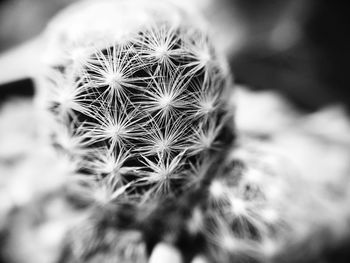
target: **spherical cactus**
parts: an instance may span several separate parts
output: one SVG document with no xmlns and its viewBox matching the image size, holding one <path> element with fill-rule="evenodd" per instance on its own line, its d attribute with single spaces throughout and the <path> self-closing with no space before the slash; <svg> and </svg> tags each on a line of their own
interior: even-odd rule
<svg viewBox="0 0 350 263">
<path fill-rule="evenodd" d="M 233 137 L 232 117 L 225 98 L 231 83 L 226 67 L 203 28 L 191 23 L 186 15 L 180 13 L 179 18 L 184 17 L 183 21 L 162 16 L 154 16 L 156 9 L 158 13 L 160 6 L 153 6 L 153 12 L 150 4 L 146 9 L 148 13 L 147 23 L 132 27 L 122 36 L 114 37 L 75 48 L 66 61 L 51 66 L 45 83 L 46 95 L 43 99 L 56 124 L 52 132 L 54 145 L 68 154 L 79 165 L 78 170 L 98 182 L 106 185 L 109 200 L 119 199 L 130 202 L 146 201 L 156 197 L 181 193 L 192 181 L 201 179 L 194 168 L 202 163 L 215 152 L 222 152 L 231 144 Z M 127 2 L 121 2 L 128 7 Z"/>
</svg>

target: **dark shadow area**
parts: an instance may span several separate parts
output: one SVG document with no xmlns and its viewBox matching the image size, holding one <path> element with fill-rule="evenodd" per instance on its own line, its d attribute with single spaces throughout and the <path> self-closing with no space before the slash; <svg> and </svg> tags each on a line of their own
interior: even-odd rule
<svg viewBox="0 0 350 263">
<path fill-rule="evenodd" d="M 319 0 L 299 1 L 298 5 L 291 8 L 288 0 L 281 1 L 277 7 L 275 1 L 249 1 L 232 1 L 243 15 L 250 31 L 253 36 L 246 47 L 231 58 L 230 63 L 238 83 L 243 83 L 256 90 L 266 89 L 279 91 L 301 108 L 312 111 L 316 110 L 323 106 L 336 102 L 344 103 L 349 111 L 350 107 L 350 78 L 347 65 L 350 58 L 348 30 L 348 10 L 344 2 L 339 1 Z M 268 26 L 263 25 L 273 20 L 274 16 L 276 23 L 285 22 L 290 23 L 297 29 L 299 36 L 295 42 L 281 50 L 272 45 L 269 41 L 274 26 L 272 21 Z M 282 37 L 295 33 L 285 30 Z M 258 35 L 255 39 L 254 34 Z"/>
<path fill-rule="evenodd" d="M 15 97 L 33 97 L 34 93 L 34 84 L 32 80 L 28 78 L 27 79 L 23 79 L 13 82 L 7 83 L 0 85 L 0 105 L 1 105 L 9 99 Z"/>
</svg>

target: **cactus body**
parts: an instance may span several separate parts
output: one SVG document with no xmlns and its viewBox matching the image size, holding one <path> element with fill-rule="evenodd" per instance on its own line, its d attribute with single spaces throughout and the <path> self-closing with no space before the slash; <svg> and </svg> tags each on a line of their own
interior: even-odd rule
<svg viewBox="0 0 350 263">
<path fill-rule="evenodd" d="M 230 117 L 226 103 L 222 98 L 230 84 L 228 75 L 205 31 L 190 26 L 173 24 L 168 21 L 155 22 L 139 29 L 139 31 L 130 33 L 128 37 L 102 47 L 89 47 L 83 54 L 78 61 L 74 60 L 67 64 L 53 67 L 49 75 L 49 93 L 46 100 L 48 110 L 52 113 L 59 128 L 53 132 L 54 144 L 80 163 L 80 170 L 113 187 L 110 194 L 117 192 L 121 189 L 132 194 L 136 199 L 180 192 L 182 188 L 196 176 L 190 168 L 201 163 L 205 157 L 230 145 L 233 137 Z M 62 138 L 61 134 L 66 134 L 68 138 Z"/>
<path fill-rule="evenodd" d="M 234 137 L 233 118 L 228 103 L 231 81 L 226 65 L 220 57 L 204 26 L 196 19 L 191 20 L 191 16 L 181 9 L 163 1 L 119 1 L 103 1 L 95 7 L 110 4 L 109 8 L 118 7 L 115 12 L 123 17 L 115 26 L 115 31 L 108 24 L 94 32 L 95 25 L 85 33 L 74 29 L 78 27 L 75 23 L 68 32 L 59 29 L 65 21 L 58 22 L 55 30 L 49 27 L 49 53 L 45 54 L 47 62 L 46 77 L 40 84 L 38 99 L 51 120 L 50 136 L 54 146 L 75 164 L 79 184 L 74 190 L 78 200 L 104 207 L 100 213 L 105 214 L 107 209 L 112 211 L 111 220 L 104 218 L 88 223 L 93 226 L 101 224 L 121 232 L 130 229 L 143 233 L 143 238 L 149 253 L 155 244 L 168 236 L 168 230 L 177 232 L 172 239 L 182 239 L 187 230 L 182 226 L 197 203 L 206 202 L 206 186 L 215 175 L 215 169 L 207 171 L 208 166 L 219 167 L 224 161 L 223 153 L 232 145 Z M 67 251 L 62 253 L 71 256 L 61 258 L 65 262 L 79 260 L 86 261 L 85 254 L 89 254 L 90 247 L 83 248 L 76 245 L 87 237 L 92 243 L 104 237 L 86 233 L 68 240 Z M 121 235 L 116 248 L 117 253 L 124 239 Z M 148 233 L 149 229 L 157 229 L 157 233 Z M 128 9 L 129 16 L 122 13 Z M 85 12 L 93 5 L 89 3 Z M 188 248 L 183 248 L 191 255 Z M 165 216 L 159 220 L 160 214 Z M 137 21 L 131 21 L 134 16 Z M 131 16 L 130 11 L 136 12 Z"/>
</svg>

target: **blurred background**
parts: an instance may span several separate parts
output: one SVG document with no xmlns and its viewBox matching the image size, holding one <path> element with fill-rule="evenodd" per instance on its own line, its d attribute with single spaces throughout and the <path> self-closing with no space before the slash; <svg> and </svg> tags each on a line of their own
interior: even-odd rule
<svg viewBox="0 0 350 263">
<path fill-rule="evenodd" d="M 343 105 L 348 114 L 350 110 L 350 76 L 348 68 L 350 57 L 348 30 L 349 21 L 348 10 L 345 5 L 347 1 L 315 0 L 178 0 L 184 2 L 192 1 L 207 17 L 217 43 L 226 54 L 236 83 L 244 86 L 253 91 L 268 90 L 280 95 L 301 112 L 308 113 L 316 112 L 327 106 L 335 104 Z M 31 97 L 34 93 L 33 81 L 25 74 L 18 74 L 12 79 L 7 77 L 14 69 L 19 71 L 29 66 L 35 65 L 35 53 L 31 52 L 31 40 L 36 38 L 45 28 L 49 20 L 64 7 L 76 1 L 74 0 L 0 0 L 0 105 L 10 97 L 19 96 Z M 349 262 L 349 244 L 345 242 L 339 246 L 326 250 L 318 258 L 306 259 L 302 262 Z M 20 46 L 19 57 L 7 56 Z M 7 57 L 11 59 L 2 59 Z"/>
<path fill-rule="evenodd" d="M 300 109 L 308 111 L 314 111 L 330 103 L 341 102 L 350 110 L 350 92 L 348 87 L 350 83 L 347 64 L 350 59 L 349 40 L 347 32 L 349 19 L 347 14 L 346 1 L 316 0 L 190 0 L 201 9 L 209 19 L 216 38 L 228 56 L 235 77 L 236 83 L 245 84 L 252 89 L 258 90 L 262 89 L 275 90 L 284 95 Z M 60 10 L 76 0 L 0 0 L 0 53 L 5 54 L 8 50 L 33 38 L 40 34 L 50 19 Z M 11 87 L 12 93 L 19 93 L 32 94 L 26 88 L 30 82 L 17 82 L 15 87 L 20 87 L 19 91 Z M 2 97 L 11 92 L 2 87 Z M 178 0 L 184 2 L 189 0 Z"/>
</svg>

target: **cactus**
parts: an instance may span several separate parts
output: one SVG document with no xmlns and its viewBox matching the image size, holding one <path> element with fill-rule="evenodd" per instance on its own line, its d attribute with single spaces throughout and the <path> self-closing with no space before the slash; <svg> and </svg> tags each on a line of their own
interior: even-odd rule
<svg viewBox="0 0 350 263">
<path fill-rule="evenodd" d="M 208 185 L 226 159 L 224 155 L 233 144 L 234 139 L 233 114 L 228 102 L 231 85 L 231 78 L 226 66 L 205 29 L 186 19 L 180 22 L 176 19 L 151 17 L 144 25 L 132 28 L 122 37 L 107 37 L 104 42 L 87 39 L 70 50 L 66 49 L 61 56 L 65 58 L 58 63 L 52 63 L 46 74 L 46 79 L 41 85 L 46 96 L 40 97 L 51 120 L 50 134 L 52 143 L 59 152 L 70 159 L 76 170 L 76 179 L 78 183 L 74 185 L 74 200 L 93 207 L 91 218 L 87 223 L 90 227 L 108 229 L 122 233 L 130 231 L 142 232 L 142 237 L 138 242 L 150 252 L 155 244 L 162 241 L 174 230 L 174 242 L 187 236 L 189 246 L 182 249 L 190 257 L 196 249 L 191 252 L 196 242 L 190 243 L 193 237 L 184 226 L 197 205 L 206 205 Z M 80 231 L 79 227 L 70 235 L 61 262 L 87 261 L 86 255 L 96 252 L 99 258 L 99 249 L 81 246 L 87 238 L 92 246 L 105 238 L 106 233 L 98 231 Z M 116 249 L 112 254 L 117 253 L 123 262 L 131 259 L 123 258 L 123 248 L 127 251 L 133 250 L 134 244 L 127 242 L 122 234 L 115 241 Z M 139 262 L 146 256 L 140 251 Z M 206 250 L 203 246 L 197 244 L 199 249 Z M 74 236 L 76 232 L 81 232 L 79 237 Z M 200 234 L 200 240 L 206 234 Z"/>
<path fill-rule="evenodd" d="M 110 195 L 113 200 L 123 188 L 123 198 L 135 201 L 181 193 L 185 187 L 197 177 L 190 168 L 201 164 L 205 158 L 228 147 L 233 139 L 232 119 L 226 101 L 221 98 L 230 85 L 230 78 L 216 52 L 206 33 L 195 28 L 165 23 L 154 23 L 129 36 L 127 40 L 119 41 L 101 48 L 90 48 L 79 61 L 73 61 L 67 65 L 53 68 L 48 75 L 50 82 L 46 108 L 53 114 L 56 124 L 53 132 L 54 144 L 65 152 L 80 166 L 78 170 L 93 177 L 98 181 L 105 182 L 110 188 Z"/>
</svg>

